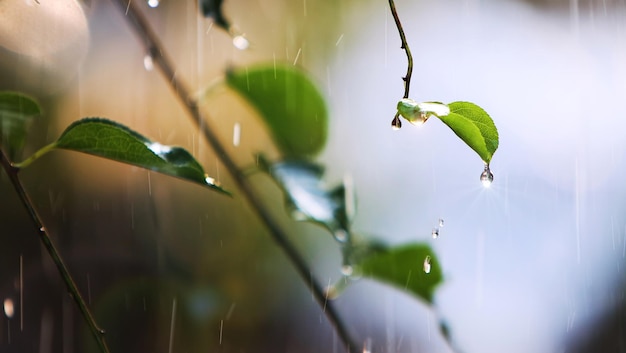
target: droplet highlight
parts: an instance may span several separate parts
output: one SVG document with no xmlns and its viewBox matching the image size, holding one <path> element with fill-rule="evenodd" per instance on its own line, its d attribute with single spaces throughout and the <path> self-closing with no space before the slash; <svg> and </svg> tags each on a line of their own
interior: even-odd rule
<svg viewBox="0 0 626 353">
<path fill-rule="evenodd" d="M 341 268 L 341 273 L 345 276 L 350 276 L 353 274 L 354 270 L 352 266 L 350 265 L 343 265 Z"/>
<path fill-rule="evenodd" d="M 158 0 L 148 0 L 147 3 L 149 7 L 154 8 L 158 7 L 160 3 L 160 1 Z"/>
<path fill-rule="evenodd" d="M 423 267 L 424 272 L 427 274 L 429 274 L 431 271 L 431 258 L 428 254 L 424 260 Z"/>
<path fill-rule="evenodd" d="M 419 127 L 423 125 L 429 118 L 429 116 L 428 112 L 426 112 L 420 111 L 414 119 L 409 120 L 410 123 L 415 126 Z"/>
<path fill-rule="evenodd" d="M 3 303 L 4 311 L 5 314 L 7 318 L 11 319 L 14 315 L 15 311 L 14 304 L 13 300 L 10 298 L 6 298 Z"/>
<path fill-rule="evenodd" d="M 345 230 L 341 229 L 337 229 L 333 234 L 336 240 L 343 243 L 344 242 L 346 242 L 348 238 L 348 234 Z"/>
<path fill-rule="evenodd" d="M 236 148 L 237 147 L 240 145 L 241 127 L 240 123 L 236 122 L 233 127 L 233 144 Z"/>
<path fill-rule="evenodd" d="M 246 38 L 242 35 L 235 35 L 232 40 L 233 44 L 236 48 L 240 50 L 244 50 L 248 49 L 250 44 L 247 38 Z"/>
<path fill-rule="evenodd" d="M 444 220 L 445 219 L 441 218 L 438 220 L 438 224 L 440 228 L 444 226 Z"/>
<path fill-rule="evenodd" d="M 368 337 L 364 342 L 363 348 L 362 352 L 365 353 L 371 353 L 372 351 L 372 339 Z"/>
<path fill-rule="evenodd" d="M 143 62 L 145 70 L 150 71 L 152 71 L 154 68 L 154 64 L 153 59 L 151 55 L 148 54 L 144 56 Z"/>
<path fill-rule="evenodd" d="M 489 164 L 486 164 L 483 171 L 480 176 L 480 180 L 483 186 L 483 187 L 488 188 L 490 187 L 493 181 L 494 177 L 492 172 L 490 171 Z"/>
<path fill-rule="evenodd" d="M 431 234 L 433 239 L 435 239 L 439 237 L 439 229 L 437 228 L 433 228 Z"/>
</svg>

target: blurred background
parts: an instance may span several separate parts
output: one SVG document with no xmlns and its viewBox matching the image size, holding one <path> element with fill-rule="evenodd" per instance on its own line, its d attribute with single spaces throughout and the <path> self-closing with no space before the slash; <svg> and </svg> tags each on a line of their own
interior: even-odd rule
<svg viewBox="0 0 626 353">
<path fill-rule="evenodd" d="M 462 352 L 626 352 L 625 280 L 626 230 L 626 142 L 621 107 L 626 99 L 626 2 L 622 0 L 419 0 L 398 0 L 396 4 L 415 60 L 411 97 L 419 101 L 472 101 L 489 111 L 499 130 L 501 144 L 490 165 L 495 177 L 492 187 L 484 190 L 479 181 L 483 162 L 436 118 L 419 128 L 406 124 L 399 132 L 390 129 L 396 103 L 402 96 L 406 59 L 386 0 L 296 1 L 276 0 L 224 1 L 224 13 L 252 44 L 246 51 L 235 48 L 229 35 L 200 15 L 195 1 L 153 0 L 139 4 L 175 62 L 178 76 L 199 93 L 222 76 L 226 68 L 283 61 L 306 69 L 326 97 L 330 113 L 330 140 L 317 161 L 325 166 L 329 186 L 348 176 L 353 179 L 358 201 L 353 230 L 395 244 L 421 240 L 436 248 L 446 279 L 435 295 L 435 311 L 405 293 L 365 279 L 356 281 L 335 303 L 355 338 L 371 342 L 371 352 L 452 352 L 438 332 L 438 320 L 445 320 Z M 296 273 L 241 197 L 228 198 L 173 178 L 107 160 L 66 151 L 52 152 L 21 173 L 22 179 L 102 327 L 113 352 L 343 352 L 340 341 Z M 111 1 L 38 1 L 46 11 L 31 17 L 34 0 L 1 0 L 0 11 L 0 90 L 19 90 L 39 99 L 45 114 L 33 124 L 24 156 L 55 140 L 68 124 L 88 115 L 114 119 L 159 142 L 186 147 L 227 189 L 235 185 L 187 116 L 118 9 Z M 92 339 L 4 173 L 0 173 L 0 295 L 5 311 L 0 314 L 0 352 L 96 352 Z M 278 156 L 254 111 L 232 92 L 218 87 L 201 105 L 225 143 L 232 139 L 234 124 L 241 125 L 241 144 L 227 147 L 242 168 L 254 164 L 254 152 Z M 340 278 L 341 257 L 335 242 L 321 227 L 291 221 L 284 210 L 281 192 L 263 175 L 252 175 L 257 188 L 323 283 L 333 283 Z M 440 218 L 445 220 L 438 239 L 430 237 Z"/>
</svg>

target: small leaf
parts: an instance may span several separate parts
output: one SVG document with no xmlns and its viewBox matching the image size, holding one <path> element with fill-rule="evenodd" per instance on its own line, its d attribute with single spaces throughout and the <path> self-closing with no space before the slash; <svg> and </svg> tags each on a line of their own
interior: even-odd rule
<svg viewBox="0 0 626 353">
<path fill-rule="evenodd" d="M 230 29 L 230 25 L 229 21 L 225 18 L 223 14 L 222 9 L 223 0 L 199 0 L 199 6 L 200 10 L 204 17 L 212 18 L 217 26 L 227 31 Z"/>
<path fill-rule="evenodd" d="M 486 164 L 489 164 L 493 155 L 498 148 L 499 140 L 497 129 L 493 121 L 487 113 L 481 108 L 473 103 L 465 102 L 454 102 L 447 105 L 450 107 L 450 114 L 443 116 L 438 116 L 445 124 L 471 148 L 475 151 Z"/>
<path fill-rule="evenodd" d="M 445 104 L 437 102 L 425 102 L 419 103 L 409 98 L 404 98 L 397 103 L 398 113 L 412 124 L 415 125 L 422 125 L 431 115 L 442 116 L 450 113 L 450 108 Z"/>
<path fill-rule="evenodd" d="M 363 276 L 378 280 L 404 290 L 415 296 L 424 300 L 428 303 L 432 303 L 433 296 L 436 286 L 440 284 L 443 278 L 439 262 L 436 256 L 430 247 L 424 244 L 413 243 L 396 247 L 388 248 L 380 248 L 359 259 L 357 264 Z M 429 262 L 429 267 L 427 272 L 424 263 L 428 256 Z"/>
<path fill-rule="evenodd" d="M 224 193 L 230 194 L 216 184 L 213 178 L 207 176 L 202 167 L 192 156 L 189 152 L 182 148 L 163 145 L 149 140 L 136 132 L 118 123 L 109 120 L 98 118 L 86 118 L 73 123 L 66 129 L 55 143 L 53 147 L 81 152 L 149 169 L 161 173 L 187 180 Z"/>
<path fill-rule="evenodd" d="M 0 140 L 7 150 L 7 153 L 12 160 L 16 159 L 20 153 L 25 143 L 27 130 L 33 117 L 40 115 L 41 111 L 39 105 L 31 98 L 25 95 L 14 92 L 0 92 Z"/>
<path fill-rule="evenodd" d="M 344 184 L 327 191 L 322 185 L 323 167 L 305 160 L 288 160 L 271 165 L 264 157 L 259 156 L 259 160 L 264 168 L 281 188 L 285 195 L 285 200 L 288 211 L 294 219 L 315 222 L 325 227 L 340 241 L 346 241 L 349 234 L 349 220 L 346 212 L 345 193 Z"/>
<path fill-rule="evenodd" d="M 326 142 L 328 120 L 326 106 L 320 92 L 304 73 L 292 66 L 278 65 L 270 65 L 229 71 L 226 79 L 229 86 L 246 99 L 255 107 L 266 124 L 274 141 L 282 153 L 288 157 L 305 157 L 314 155 L 322 149 Z"/>
</svg>

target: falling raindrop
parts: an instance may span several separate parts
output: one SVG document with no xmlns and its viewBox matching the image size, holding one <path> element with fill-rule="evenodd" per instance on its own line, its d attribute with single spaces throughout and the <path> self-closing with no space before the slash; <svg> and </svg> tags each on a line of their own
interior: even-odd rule
<svg viewBox="0 0 626 353">
<path fill-rule="evenodd" d="M 481 174 L 480 176 L 480 180 L 483 186 L 483 187 L 488 188 L 491 186 L 494 177 L 492 172 L 490 171 L 489 164 L 485 164 L 484 170 Z"/>
<path fill-rule="evenodd" d="M 11 319 L 14 315 L 14 304 L 12 299 L 8 298 L 7 297 L 4 301 L 3 305 L 4 309 L 4 312 L 7 318 Z"/>
<path fill-rule="evenodd" d="M 154 64 L 152 56 L 150 54 L 146 54 L 144 57 L 143 61 L 144 67 L 147 71 L 152 71 L 154 68 Z"/>
<path fill-rule="evenodd" d="M 440 228 L 444 226 L 444 219 L 442 218 L 441 217 L 438 221 L 439 226 Z"/>
<path fill-rule="evenodd" d="M 424 272 L 428 274 L 431 270 L 431 259 L 429 255 L 428 254 L 424 260 L 423 266 Z"/>
<path fill-rule="evenodd" d="M 242 35 L 235 35 L 232 40 L 235 47 L 240 50 L 247 50 L 250 44 L 248 40 Z"/>
<path fill-rule="evenodd" d="M 343 243 L 344 242 L 346 242 L 348 238 L 348 234 L 345 230 L 341 229 L 337 229 L 333 234 L 336 240 Z"/>
<path fill-rule="evenodd" d="M 345 276 L 351 276 L 353 273 L 353 267 L 350 265 L 343 265 L 341 268 L 341 273 Z"/>
<path fill-rule="evenodd" d="M 158 7 L 160 3 L 160 1 L 158 0 L 148 0 L 147 3 L 149 7 L 154 8 Z"/>
<path fill-rule="evenodd" d="M 392 124 L 392 129 L 395 131 L 399 130 L 401 128 L 402 124 L 398 114 L 397 113 L 392 121 L 391 126 Z"/>
<path fill-rule="evenodd" d="M 435 239 L 439 237 L 439 228 L 433 228 L 431 234 L 433 239 Z"/>
<path fill-rule="evenodd" d="M 240 123 L 236 122 L 233 127 L 233 145 L 236 147 L 240 145 L 241 126 Z"/>
</svg>

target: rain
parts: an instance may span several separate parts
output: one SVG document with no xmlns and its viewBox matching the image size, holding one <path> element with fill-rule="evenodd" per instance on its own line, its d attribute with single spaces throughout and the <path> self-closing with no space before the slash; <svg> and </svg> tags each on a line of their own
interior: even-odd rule
<svg viewBox="0 0 626 353">
<path fill-rule="evenodd" d="M 395 113 L 403 97 L 407 60 L 387 1 L 223 1 L 223 13 L 191 1 L 135 0 L 124 9 L 114 1 L 58 0 L 67 7 L 42 1 L 3 0 L 0 7 L 0 49 L 0 91 L 20 91 L 38 99 L 44 114 L 31 122 L 22 155 L 24 159 L 55 140 L 70 123 L 85 117 L 104 117 L 121 123 L 154 140 L 148 147 L 157 155 L 177 145 L 191 152 L 204 169 L 206 184 L 222 186 L 233 195 L 223 195 L 168 175 L 73 151 L 53 151 L 19 172 L 20 179 L 43 224 L 35 227 L 3 168 L 0 172 L 0 352 L 101 352 L 54 262 L 40 241 L 39 232 L 51 236 L 111 352 L 205 352 L 210 351 L 349 352 L 328 313 L 334 310 L 359 352 L 512 352 L 623 352 L 626 342 L 623 326 L 626 246 L 626 143 L 620 106 L 626 97 L 626 3 L 622 0 L 396 0 L 396 6 L 414 57 L 410 102 L 428 102 L 438 109 L 453 101 L 471 101 L 486 109 L 498 128 L 500 146 L 487 164 L 435 116 L 417 115 L 418 128 Z M 324 96 L 329 116 L 327 141 L 319 154 L 306 157 L 325 171 L 306 192 L 328 191 L 340 184 L 345 190 L 332 209 L 323 206 L 319 213 L 329 220 L 344 211 L 350 225 L 329 231 L 298 209 L 289 209 L 282 191 L 259 165 L 259 154 L 275 163 L 286 159 L 258 112 L 223 81 L 231 69 L 252 70 L 257 64 L 301 68 Z M 431 247 L 436 255 L 415 258 L 413 276 L 432 276 L 441 270 L 443 278 L 429 303 L 389 283 L 372 280 L 344 256 L 352 239 L 377 239 L 394 246 L 418 241 Z M 273 237 L 256 205 L 258 199 L 309 268 L 306 281 Z M 155 51 L 134 28 L 132 14 L 136 6 L 165 50 Z M 195 123 L 186 108 L 190 101 L 206 120 Z M 316 280 L 325 296 L 321 305 L 308 286 Z M 252 203 L 238 183 L 241 176 L 256 194 Z M 213 131 L 224 150 L 205 140 L 204 128 Z M 176 97 L 181 88 L 189 93 L 188 102 Z M 228 154 L 242 175 L 232 175 Z M 311 206 L 325 205 L 324 193 Z M 163 70 L 164 61 L 175 70 Z"/>
</svg>

